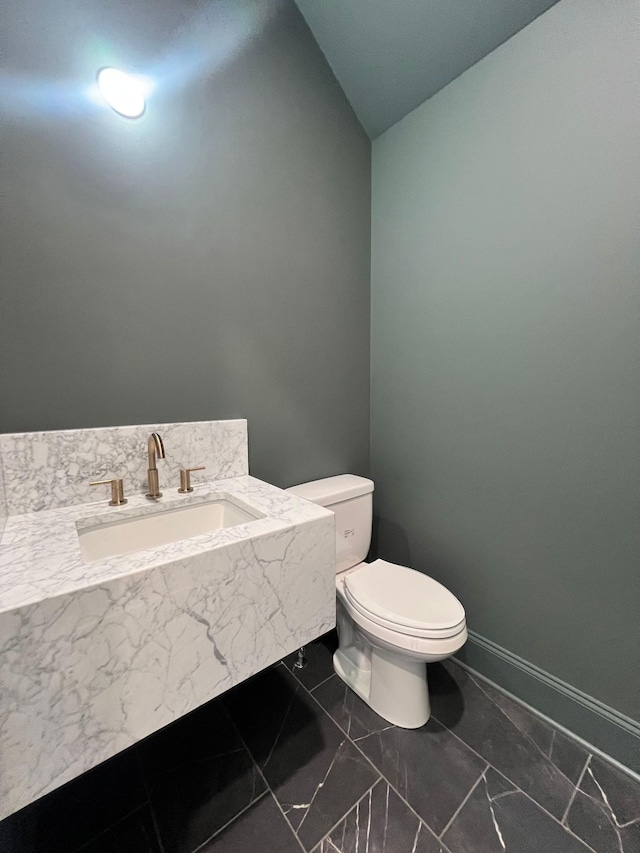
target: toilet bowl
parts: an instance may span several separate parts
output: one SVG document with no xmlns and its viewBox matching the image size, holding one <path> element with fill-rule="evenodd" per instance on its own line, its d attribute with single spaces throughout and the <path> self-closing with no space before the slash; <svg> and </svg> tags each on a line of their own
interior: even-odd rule
<svg viewBox="0 0 640 853">
<path fill-rule="evenodd" d="M 335 672 L 363 701 L 388 722 L 404 728 L 417 728 L 425 724 L 430 715 L 426 663 L 446 659 L 459 650 L 467 639 L 465 612 L 457 598 L 439 582 L 416 570 L 379 559 L 369 563 L 362 562 L 369 549 L 371 534 L 373 481 L 352 475 L 341 475 L 293 487 L 287 491 L 334 510 L 336 522 L 336 569 L 337 623 L 339 646 L 333 658 Z"/>
<path fill-rule="evenodd" d="M 467 639 L 464 611 L 456 598 L 438 582 L 417 571 L 381 560 L 369 564 L 363 563 L 337 576 L 336 582 L 339 647 L 334 656 L 334 670 L 372 709 L 389 722 L 404 728 L 416 728 L 425 724 L 430 715 L 426 663 L 445 659 L 458 651 Z M 389 594 L 398 593 L 393 609 L 389 605 Z"/>
</svg>

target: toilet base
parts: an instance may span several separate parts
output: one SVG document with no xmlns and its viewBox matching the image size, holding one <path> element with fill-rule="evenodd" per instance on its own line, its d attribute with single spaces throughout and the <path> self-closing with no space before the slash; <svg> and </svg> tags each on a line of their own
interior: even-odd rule
<svg viewBox="0 0 640 853">
<path fill-rule="evenodd" d="M 360 698 L 380 716 L 390 723 L 403 728 L 414 729 L 423 726 L 430 717 L 430 706 L 425 662 L 405 659 L 388 651 L 367 644 L 369 649 L 361 648 L 357 651 L 366 659 L 367 666 L 357 666 L 349 654 L 338 648 L 333 658 L 335 672 Z"/>
<path fill-rule="evenodd" d="M 340 646 L 333 656 L 334 671 L 368 706 L 389 723 L 407 729 L 419 728 L 427 722 L 431 714 L 427 678 L 427 663 L 442 660 L 456 653 L 463 645 L 467 638 L 466 626 L 455 635 L 441 639 L 406 637 L 370 621 L 352 607 L 344 595 L 341 579 L 338 575 L 336 619 Z"/>
</svg>

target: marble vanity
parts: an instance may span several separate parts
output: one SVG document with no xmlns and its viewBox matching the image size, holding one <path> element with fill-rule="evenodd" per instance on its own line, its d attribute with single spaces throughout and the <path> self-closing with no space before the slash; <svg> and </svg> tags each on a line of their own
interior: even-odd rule
<svg viewBox="0 0 640 853">
<path fill-rule="evenodd" d="M 247 422 L 239 420 L 0 435 L 0 819 L 87 770 L 214 697 L 330 629 L 335 623 L 335 548 L 333 514 L 248 475 Z M 131 553 L 92 560 L 81 552 L 79 533 L 111 521 L 220 500 L 241 510 L 230 526 Z M 167 457 L 158 464 L 163 497 L 154 502 L 146 499 L 146 442 L 152 430 L 162 434 Z M 108 507 L 108 487 L 90 488 L 89 481 L 122 476 L 129 502 L 124 507 Z M 201 465 L 207 469 L 194 475 L 192 494 L 178 494 L 179 469 Z"/>
</svg>

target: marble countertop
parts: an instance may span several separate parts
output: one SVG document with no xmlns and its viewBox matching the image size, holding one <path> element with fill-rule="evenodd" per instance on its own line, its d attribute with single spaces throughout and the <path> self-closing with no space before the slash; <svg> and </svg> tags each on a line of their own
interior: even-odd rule
<svg viewBox="0 0 640 853">
<path fill-rule="evenodd" d="M 240 541 L 247 540 L 332 516 L 331 512 L 250 476 L 246 475 L 232 478 L 198 483 L 190 495 L 179 495 L 176 490 L 166 490 L 163 497 L 152 503 L 142 494 L 130 496 L 126 507 L 109 507 L 106 500 L 78 505 L 9 516 L 0 543 L 0 613 L 24 607 L 52 597 L 88 588 L 122 577 L 165 565 Z M 207 499 L 223 498 L 228 496 L 265 514 L 263 518 L 158 547 L 87 563 L 80 552 L 78 528 L 92 523 L 98 518 L 102 521 L 118 520 L 125 513 L 145 514 Z"/>
</svg>

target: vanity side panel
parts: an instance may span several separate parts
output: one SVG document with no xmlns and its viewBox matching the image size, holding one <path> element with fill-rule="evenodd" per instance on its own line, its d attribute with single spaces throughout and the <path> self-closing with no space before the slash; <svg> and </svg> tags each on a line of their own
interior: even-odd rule
<svg viewBox="0 0 640 853">
<path fill-rule="evenodd" d="M 335 626 L 335 548 L 333 517 L 309 522 L 145 572 L 0 615 L 0 675 L 4 686 L 0 721 L 0 820 L 218 695 Z"/>
<path fill-rule="evenodd" d="M 7 434 L 0 435 L 0 457 L 5 471 L 7 514 L 18 514 L 94 502 L 100 495 L 89 482 L 117 477 L 124 479 L 125 495 L 147 492 L 147 442 L 151 432 L 158 432 L 163 440 L 166 458 L 157 462 L 161 488 L 167 492 L 179 488 L 179 469 L 188 467 L 207 466 L 205 471 L 194 473 L 194 481 L 224 479 L 248 474 L 247 420 L 231 420 L 142 425 L 76 430 Z"/>
</svg>

